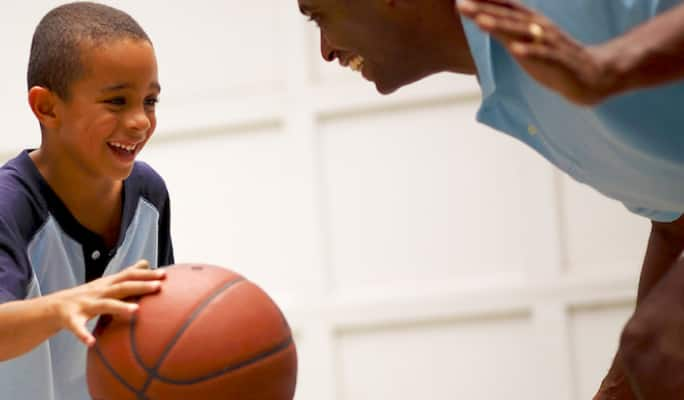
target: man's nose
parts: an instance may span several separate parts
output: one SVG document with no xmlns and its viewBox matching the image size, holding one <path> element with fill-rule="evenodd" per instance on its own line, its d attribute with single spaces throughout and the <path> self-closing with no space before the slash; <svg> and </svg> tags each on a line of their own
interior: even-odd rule
<svg viewBox="0 0 684 400">
<path fill-rule="evenodd" d="M 335 49 L 330 45 L 325 37 L 321 31 L 320 38 L 321 54 L 323 59 L 329 62 L 334 61 L 336 57 Z"/>
</svg>

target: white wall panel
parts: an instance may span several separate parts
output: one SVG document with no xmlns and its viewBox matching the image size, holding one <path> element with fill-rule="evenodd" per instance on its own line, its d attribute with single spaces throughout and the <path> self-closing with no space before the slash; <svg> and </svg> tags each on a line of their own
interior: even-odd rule
<svg viewBox="0 0 684 400">
<path fill-rule="evenodd" d="M 567 177 L 563 177 L 562 186 L 564 218 L 563 223 L 567 260 L 570 273 L 598 275 L 609 273 L 629 273 L 638 274 L 645 251 L 650 229 L 648 220 L 630 213 L 621 203 L 604 197 L 592 188 L 578 183 Z"/>
<path fill-rule="evenodd" d="M 536 399 L 535 383 L 540 366 L 534 364 L 529 354 L 536 351 L 529 319 L 521 318 L 505 319 L 464 321 L 428 325 L 400 326 L 369 332 L 350 332 L 340 335 L 337 341 L 338 366 L 341 385 L 339 398 L 345 400 L 371 400 L 382 399 L 405 400 L 425 399 L 440 400 L 467 399 L 471 400 L 512 399 Z"/>
<path fill-rule="evenodd" d="M 264 287 L 282 305 L 295 330 L 301 358 L 297 400 L 430 399 L 549 399 L 558 390 L 557 400 L 590 399 L 613 355 L 621 327 L 629 315 L 649 222 L 628 213 L 622 206 L 562 176 L 524 145 L 473 121 L 479 97 L 474 77 L 441 74 L 384 97 L 357 74 L 321 60 L 316 29 L 299 14 L 294 0 L 228 0 L 166 1 L 107 0 L 133 15 L 151 35 L 158 53 L 162 91 L 157 135 L 141 156 L 163 175 L 171 192 L 173 237 L 178 261 L 208 262 L 232 267 Z M 3 120 L 0 144 L 0 159 L 12 158 L 19 149 L 37 145 L 40 133 L 26 103 L 25 75 L 31 34 L 40 17 L 61 1 L 36 0 L 5 8 L 0 15 L 0 116 Z"/>
<path fill-rule="evenodd" d="M 196 0 L 191 5 L 186 2 L 175 1 L 159 2 L 157 7 L 150 7 L 147 3 L 134 0 L 120 0 L 108 2 L 129 11 L 138 20 L 154 41 L 160 66 L 160 78 L 162 82 L 164 101 L 170 104 L 195 103 L 210 103 L 228 97 L 272 89 L 276 85 L 282 86 L 284 82 L 281 59 L 287 55 L 279 41 L 283 34 L 280 1 L 276 0 Z"/>
<path fill-rule="evenodd" d="M 549 247 L 549 232 L 538 232 L 531 236 L 529 227 L 537 226 L 538 207 L 554 207 L 537 201 L 541 193 L 552 191 L 551 182 L 543 180 L 543 172 L 551 170 L 541 160 L 512 140 L 473 121 L 474 105 L 448 105 L 349 116 L 323 121 L 321 128 L 321 159 L 331 241 L 331 261 L 337 287 L 348 288 L 371 283 L 393 283 L 438 280 L 450 277 L 508 275 L 521 274 L 527 262 L 547 262 L 547 259 L 530 259 L 530 247 Z"/>
<path fill-rule="evenodd" d="M 27 70 L 32 36 L 34 30 L 40 19 L 56 2 L 52 1 L 36 0 L 31 7 L 11 6 L 4 4 L 0 13 L 0 49 L 2 49 L 2 61 L 0 65 L 0 116 L 3 126 L 0 135 L 0 151 L 13 151 L 20 148 L 36 147 L 40 142 L 40 132 L 38 124 L 33 116 L 28 105 L 27 94 Z"/>
<path fill-rule="evenodd" d="M 290 168 L 292 161 L 287 157 L 291 153 L 285 136 L 276 128 L 246 133 L 211 136 L 189 141 L 163 143 L 146 149 L 143 158 L 148 161 L 165 177 L 172 200 L 172 224 L 177 262 L 205 262 L 231 267 L 271 290 L 295 290 L 307 282 L 301 268 L 307 266 L 300 263 L 307 244 L 300 242 L 297 228 L 299 219 L 296 206 L 297 192 L 295 171 Z"/>
<path fill-rule="evenodd" d="M 571 348 L 573 356 L 573 367 L 576 384 L 576 400 L 585 400 L 593 398 L 601 382 L 611 364 L 616 351 L 622 328 L 633 312 L 633 305 L 629 304 L 608 306 L 576 308 L 571 311 L 569 321 L 572 343 Z"/>
</svg>

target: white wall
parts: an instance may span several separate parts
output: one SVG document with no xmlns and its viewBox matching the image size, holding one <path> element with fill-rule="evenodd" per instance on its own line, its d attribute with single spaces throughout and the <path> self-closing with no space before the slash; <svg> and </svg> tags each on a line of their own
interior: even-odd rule
<svg viewBox="0 0 684 400">
<path fill-rule="evenodd" d="M 298 13 L 295 0 L 198 0 L 193 2 L 124 0 L 106 2 L 132 13 L 156 42 L 163 89 L 158 132 L 142 156 L 166 178 L 172 197 L 174 235 L 177 261 L 201 261 L 232 267 L 264 287 L 282 305 L 296 333 L 300 359 L 299 400 L 428 399 L 542 399 L 575 400 L 591 398 L 613 354 L 621 328 L 631 312 L 640 261 L 649 225 L 590 189 L 574 183 L 521 144 L 474 122 L 479 96 L 474 78 L 438 75 L 388 97 L 378 96 L 370 84 L 335 65 L 325 65 L 318 56 L 316 31 Z M 58 2 L 39 0 L 4 9 L 0 20 L 0 108 L 4 125 L 0 145 L 3 160 L 38 142 L 38 131 L 26 105 L 24 76 L 31 34 L 39 18 Z"/>
</svg>

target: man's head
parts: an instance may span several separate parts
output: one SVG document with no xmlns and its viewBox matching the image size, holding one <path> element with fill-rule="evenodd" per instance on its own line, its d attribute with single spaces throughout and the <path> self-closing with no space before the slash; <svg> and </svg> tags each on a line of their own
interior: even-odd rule
<svg viewBox="0 0 684 400">
<path fill-rule="evenodd" d="M 135 157 L 151 136 L 156 126 L 155 107 L 160 90 L 155 52 L 147 34 L 128 14 L 104 5 L 85 2 L 75 2 L 55 8 L 42 19 L 34 34 L 28 70 L 29 103 L 43 130 L 41 153 L 51 153 L 50 159 L 59 161 L 56 166 L 74 173 L 83 173 L 92 177 L 119 180 L 125 179 L 132 169 Z"/>
<path fill-rule="evenodd" d="M 454 0 L 298 0 L 300 10 L 320 27 L 322 57 L 327 61 L 339 60 L 340 64 L 360 71 L 365 78 L 374 82 L 379 92 L 388 93 L 437 72 L 447 71 L 473 73 L 473 62 L 468 49 L 458 14 L 454 10 Z"/>
</svg>

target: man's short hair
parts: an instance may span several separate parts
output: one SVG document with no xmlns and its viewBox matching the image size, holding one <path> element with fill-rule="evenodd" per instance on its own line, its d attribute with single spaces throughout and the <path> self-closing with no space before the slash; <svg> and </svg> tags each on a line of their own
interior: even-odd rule
<svg viewBox="0 0 684 400">
<path fill-rule="evenodd" d="M 137 22 L 127 13 L 105 5 L 89 2 L 74 2 L 54 8 L 44 16 L 36 28 L 32 41 L 27 76 L 28 89 L 38 85 L 54 92 L 62 99 L 68 99 L 70 86 L 84 75 L 86 68 L 82 61 L 82 51 L 86 48 L 128 38 L 151 42 L 147 34 Z"/>
</svg>

